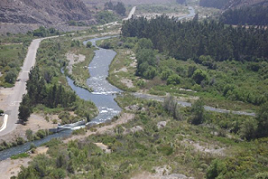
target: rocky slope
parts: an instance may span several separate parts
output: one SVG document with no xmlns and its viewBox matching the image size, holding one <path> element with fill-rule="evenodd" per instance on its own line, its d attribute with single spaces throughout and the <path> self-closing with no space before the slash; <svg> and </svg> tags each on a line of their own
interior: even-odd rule
<svg viewBox="0 0 268 179">
<path fill-rule="evenodd" d="M 263 5 L 268 5 L 268 0 L 229 0 L 229 1 L 224 8 L 225 9 L 234 8 L 238 8 L 248 6 Z"/>
<path fill-rule="evenodd" d="M 235 9 L 248 6 L 263 5 L 268 5 L 268 0 L 200 0 L 200 5 L 206 7 L 212 7 L 224 10 L 231 9 Z"/>
<path fill-rule="evenodd" d="M 40 25 L 48 27 L 55 27 L 60 30 L 68 30 L 67 22 L 71 20 L 80 21 L 87 23 L 91 23 L 91 15 L 85 4 L 80 0 L 22 0 L 0 0 L 0 32 L 6 32 L 4 31 L 13 32 L 27 32 L 28 30 L 32 30 L 40 26 Z"/>
</svg>

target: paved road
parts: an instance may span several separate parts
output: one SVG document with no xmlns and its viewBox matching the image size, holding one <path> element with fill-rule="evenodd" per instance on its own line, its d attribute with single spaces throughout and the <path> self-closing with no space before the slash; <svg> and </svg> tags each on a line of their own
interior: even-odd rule
<svg viewBox="0 0 268 179">
<path fill-rule="evenodd" d="M 0 136 L 3 136 L 11 132 L 16 129 L 18 120 L 18 113 L 19 105 L 22 100 L 23 93 L 24 94 L 26 94 L 26 81 L 28 80 L 28 76 L 29 72 L 34 65 L 35 63 L 36 56 L 37 50 L 39 47 L 41 41 L 45 39 L 59 37 L 57 36 L 53 36 L 51 37 L 50 37 L 38 39 L 33 40 L 30 45 L 22 68 L 21 67 L 21 71 L 19 74 L 17 82 L 16 82 L 14 87 L 10 89 L 10 94 L 8 98 L 8 102 L 4 105 L 7 105 L 7 109 L 5 112 L 8 116 L 7 124 L 5 129 L 4 129 L 0 132 Z"/>
<path fill-rule="evenodd" d="M 134 6 L 131 10 L 127 18 L 124 18 L 123 21 L 131 19 L 131 18 L 134 14 L 136 10 L 136 6 Z"/>
</svg>

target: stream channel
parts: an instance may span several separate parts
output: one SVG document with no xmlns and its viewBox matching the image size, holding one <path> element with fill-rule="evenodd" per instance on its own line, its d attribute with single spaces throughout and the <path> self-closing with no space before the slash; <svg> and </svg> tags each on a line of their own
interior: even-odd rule
<svg viewBox="0 0 268 179">
<path fill-rule="evenodd" d="M 70 86 L 76 93 L 80 98 L 86 100 L 91 100 L 97 107 L 100 113 L 92 121 L 87 124 L 88 125 L 101 123 L 111 119 L 115 116 L 121 112 L 121 109 L 114 100 L 116 94 L 122 92 L 120 90 L 109 83 L 106 79 L 108 75 L 109 67 L 110 64 L 116 55 L 116 51 L 104 49 L 99 47 L 95 51 L 95 55 L 92 61 L 89 65 L 89 69 L 90 77 L 87 81 L 87 85 L 92 88 L 94 92 L 89 92 L 89 91 L 74 85 L 73 80 L 66 76 L 67 81 Z M 32 143 L 36 146 L 39 146 L 49 141 L 54 138 L 64 138 L 70 136 L 72 132 L 71 130 L 65 130 L 58 133 L 55 133 L 44 138 L 39 140 L 28 142 L 24 144 L 1 151 L 0 152 L 0 161 L 8 158 L 14 155 L 28 151 Z M 97 41 L 114 37 L 116 36 L 108 36 L 106 37 L 96 38 L 89 40 L 83 42 L 84 46 L 89 41 L 93 44 L 92 45 L 97 47 L 96 44 Z"/>
</svg>

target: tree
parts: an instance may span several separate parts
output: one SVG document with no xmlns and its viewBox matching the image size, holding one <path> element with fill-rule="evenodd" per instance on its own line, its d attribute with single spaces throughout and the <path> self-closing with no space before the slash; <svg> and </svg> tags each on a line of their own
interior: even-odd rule
<svg viewBox="0 0 268 179">
<path fill-rule="evenodd" d="M 202 124 L 204 120 L 204 112 L 205 114 L 204 108 L 204 104 L 202 99 L 198 99 L 192 106 L 191 110 L 193 114 L 193 115 L 190 119 L 190 123 L 195 124 L 195 125 Z"/>
<path fill-rule="evenodd" d="M 5 80 L 7 83 L 14 84 L 14 83 L 16 80 L 17 75 L 16 75 L 15 71 L 12 70 L 12 71 L 7 72 L 6 77 L 5 75 Z"/>
<path fill-rule="evenodd" d="M 92 43 L 90 41 L 88 42 L 87 42 L 86 46 L 87 48 L 91 48 L 92 47 Z"/>
<path fill-rule="evenodd" d="M 20 104 L 18 117 L 21 123 L 25 123 L 28 119 L 29 118 L 32 111 L 32 110 L 30 99 L 28 95 L 24 95 L 21 103 Z"/>
<path fill-rule="evenodd" d="M 201 84 L 202 81 L 207 79 L 208 77 L 208 76 L 207 72 L 203 71 L 204 70 L 196 69 L 198 70 L 194 70 L 196 71 L 194 72 L 192 77 L 197 84 Z"/>
<path fill-rule="evenodd" d="M 258 126 L 256 119 L 252 118 L 250 119 L 246 119 L 243 123 L 240 130 L 240 135 L 242 139 L 245 138 L 247 140 L 254 139 L 256 135 L 256 133 Z"/>
<path fill-rule="evenodd" d="M 221 161 L 217 159 L 216 159 L 214 160 L 213 160 L 206 173 L 206 178 L 209 179 L 215 179 L 219 177 L 217 176 L 221 176 L 222 176 L 226 169 L 226 168 L 225 164 Z M 219 178 L 222 178 L 220 177 Z"/>
<path fill-rule="evenodd" d="M 182 118 L 182 114 L 181 116 L 179 106 L 177 100 L 173 97 L 175 96 L 169 96 L 165 98 L 164 101 L 164 109 L 170 114 L 175 118 L 173 119 L 181 120 Z"/>
<path fill-rule="evenodd" d="M 123 3 L 122 2 L 118 2 L 116 6 L 114 6 L 114 10 L 120 15 L 124 16 L 126 11 L 126 9 Z"/>
<path fill-rule="evenodd" d="M 257 114 L 257 118 L 256 118 L 258 122 L 257 135 L 259 137 L 267 137 L 268 135 L 268 129 L 267 131 L 268 127 L 268 102 L 267 102 L 261 106 Z"/>
<path fill-rule="evenodd" d="M 170 76 L 169 76 L 167 80 L 167 85 L 176 85 L 181 83 L 181 79 L 179 75 L 175 74 L 174 74 Z"/>
<path fill-rule="evenodd" d="M 141 49 L 153 49 L 153 44 L 151 40 L 150 39 L 142 38 L 140 40 L 139 38 L 138 44 L 137 42 L 138 46 L 137 52 L 138 51 Z"/>
<path fill-rule="evenodd" d="M 137 52 L 137 62 L 138 62 L 136 74 L 139 76 L 146 77 L 144 78 L 152 79 L 157 73 L 157 72 L 156 68 L 154 68 L 156 65 L 156 60 L 154 52 L 152 49 L 142 49 Z"/>
</svg>

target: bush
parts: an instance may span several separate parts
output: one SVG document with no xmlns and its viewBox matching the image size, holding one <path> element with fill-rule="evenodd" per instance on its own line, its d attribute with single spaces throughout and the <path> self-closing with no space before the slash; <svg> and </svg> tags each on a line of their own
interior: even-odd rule
<svg viewBox="0 0 268 179">
<path fill-rule="evenodd" d="M 207 72 L 206 72 L 202 70 L 198 69 L 196 70 L 195 70 L 192 77 L 194 81 L 198 84 L 201 84 L 202 81 L 207 79 L 208 77 L 208 76 Z"/>
<path fill-rule="evenodd" d="M 214 179 L 219 177 L 220 178 L 219 176 L 221 175 L 222 176 L 224 172 L 226 169 L 226 168 L 225 164 L 221 161 L 217 159 L 216 159 L 214 160 L 213 160 L 206 173 L 206 178 L 209 179 Z"/>
<path fill-rule="evenodd" d="M 180 76 L 179 76 L 175 74 L 170 76 L 169 76 L 167 80 L 167 85 L 176 85 L 181 83 L 181 79 Z"/>
<path fill-rule="evenodd" d="M 258 128 L 258 132 L 257 136 L 260 137 L 264 137 L 268 136 L 268 129 L 267 131 L 268 125 L 268 102 L 264 103 L 266 104 L 263 104 L 257 114 Z"/>
<path fill-rule="evenodd" d="M 202 99 L 200 99 L 196 101 L 192 106 L 191 110 L 193 114 L 193 115 L 190 119 L 190 123 L 192 124 L 199 125 L 197 124 L 202 124 L 204 120 L 204 104 Z"/>
<path fill-rule="evenodd" d="M 258 125 L 256 119 L 250 118 L 252 119 L 246 119 L 243 123 L 240 130 L 240 136 L 241 138 L 245 138 L 247 140 L 254 139 L 256 135 Z"/>
<path fill-rule="evenodd" d="M 88 42 L 87 42 L 86 46 L 87 48 L 91 48 L 92 47 L 92 43 L 90 41 Z"/>
<path fill-rule="evenodd" d="M 25 158 L 29 157 L 29 154 L 27 153 L 22 153 L 15 155 L 11 156 L 12 161 L 13 160 L 21 158 Z"/>
<path fill-rule="evenodd" d="M 258 173 L 255 175 L 255 179 L 268 179 L 268 172 L 263 172 L 265 173 Z"/>
<path fill-rule="evenodd" d="M 27 129 L 25 133 L 28 140 L 28 141 L 32 141 L 33 139 L 33 131 L 31 129 Z"/>
<path fill-rule="evenodd" d="M 17 145 L 21 145 L 25 143 L 25 141 L 22 137 L 18 137 L 17 139 L 16 137 L 16 141 Z"/>
<path fill-rule="evenodd" d="M 7 72 L 7 73 L 5 77 L 5 80 L 7 83 L 14 84 L 16 80 L 16 78 L 17 76 L 15 71 L 11 71 Z"/>
</svg>

